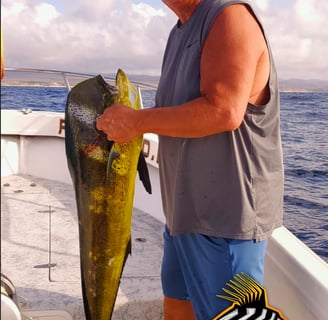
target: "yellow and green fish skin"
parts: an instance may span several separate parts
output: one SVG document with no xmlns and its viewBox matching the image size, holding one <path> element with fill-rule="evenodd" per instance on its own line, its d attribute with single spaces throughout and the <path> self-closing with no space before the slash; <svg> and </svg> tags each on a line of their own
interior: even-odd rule
<svg viewBox="0 0 328 320">
<path fill-rule="evenodd" d="M 111 318 L 119 286 L 121 276 L 127 256 L 131 250 L 131 224 L 133 205 L 135 180 L 137 168 L 147 191 L 151 193 L 151 188 L 146 164 L 141 152 L 142 146 L 142 136 L 138 137 L 130 143 L 120 144 L 107 140 L 106 136 L 97 131 L 95 124 L 97 117 L 103 113 L 104 109 L 114 103 L 121 103 L 136 109 L 140 109 L 140 101 L 136 88 L 132 85 L 123 71 L 119 69 L 116 76 L 116 87 L 109 86 L 101 76 L 84 81 L 72 89 L 67 99 L 65 123 L 66 134 L 65 138 L 68 166 L 74 184 L 79 222 L 81 277 L 85 314 L 87 320 L 107 320 Z"/>
</svg>

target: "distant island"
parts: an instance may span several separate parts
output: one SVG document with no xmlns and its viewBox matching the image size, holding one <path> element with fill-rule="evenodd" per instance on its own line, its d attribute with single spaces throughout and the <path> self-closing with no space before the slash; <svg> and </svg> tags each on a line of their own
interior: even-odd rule
<svg viewBox="0 0 328 320">
<path fill-rule="evenodd" d="M 310 79 L 312 80 L 292 79 L 279 79 L 279 87 L 282 92 L 328 92 L 328 80 Z M 129 77 L 131 81 L 134 81 L 144 83 L 148 83 L 157 84 L 159 80 L 159 76 L 137 75 L 130 75 Z M 115 74 L 108 74 L 107 76 L 111 77 L 115 77 Z"/>
<path fill-rule="evenodd" d="M 49 70 L 31 69 L 26 69 L 24 70 L 6 70 L 4 79 L 1 80 L 1 86 L 15 86 L 38 87 L 66 87 L 68 82 L 69 86 L 72 87 L 78 83 L 91 77 L 98 75 L 100 73 L 91 74 L 60 71 Z M 156 89 L 159 81 L 159 76 L 154 76 L 127 74 L 130 80 L 131 81 L 143 89 Z M 114 83 L 116 74 L 110 73 L 101 74 L 109 83 Z"/>
<path fill-rule="evenodd" d="M 312 80 L 292 79 L 279 79 L 279 87 L 282 92 L 328 92 L 328 80 L 310 79 Z M 148 83 L 157 84 L 159 80 L 159 76 L 135 75 L 130 75 L 129 77 L 132 81 Z M 114 77 L 115 75 L 111 73 L 110 77 Z"/>
<path fill-rule="evenodd" d="M 65 83 L 63 76 L 63 72 L 47 73 L 24 72 L 7 70 L 5 76 L 5 77 L 1 82 L 1 86 L 41 86 L 64 87 Z M 282 92 L 328 92 L 328 80 L 310 79 L 311 80 L 295 79 L 279 79 L 279 87 Z M 141 75 L 127 73 L 130 80 L 138 85 L 142 88 L 155 89 L 157 86 L 159 80 L 159 76 Z M 68 73 L 68 77 L 71 87 L 84 79 L 80 76 L 81 74 Z M 115 79 L 115 73 L 108 73 L 102 75 L 108 79 Z M 93 76 L 92 74 L 88 74 L 87 77 Z"/>
<path fill-rule="evenodd" d="M 280 78 L 279 83 L 279 87 L 282 92 L 291 92 L 289 91 L 296 92 L 328 92 L 328 81 L 324 80 L 315 80 L 317 79 L 312 80 L 292 79 L 285 80 Z"/>
</svg>

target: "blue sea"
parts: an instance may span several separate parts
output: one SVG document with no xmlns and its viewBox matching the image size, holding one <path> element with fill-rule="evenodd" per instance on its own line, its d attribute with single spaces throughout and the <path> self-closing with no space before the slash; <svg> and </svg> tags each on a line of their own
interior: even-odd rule
<svg viewBox="0 0 328 320">
<path fill-rule="evenodd" d="M 284 225 L 328 263 L 328 92 L 321 93 L 313 92 L 281 92 L 281 123 L 285 170 Z M 67 93 L 67 89 L 60 87 L 1 86 L 1 109 L 17 109 L 17 106 L 34 110 L 64 112 Z M 155 90 L 142 90 L 143 103 L 145 108 L 153 105 Z"/>
</svg>

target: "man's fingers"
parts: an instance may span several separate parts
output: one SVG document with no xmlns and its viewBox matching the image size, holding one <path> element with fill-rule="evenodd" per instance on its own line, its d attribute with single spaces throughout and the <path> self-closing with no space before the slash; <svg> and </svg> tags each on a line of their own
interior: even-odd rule
<svg viewBox="0 0 328 320">
<path fill-rule="evenodd" d="M 102 130 L 103 132 L 104 124 L 104 118 L 103 120 L 102 116 L 101 116 L 97 118 L 96 123 L 96 127 L 98 130 Z"/>
</svg>

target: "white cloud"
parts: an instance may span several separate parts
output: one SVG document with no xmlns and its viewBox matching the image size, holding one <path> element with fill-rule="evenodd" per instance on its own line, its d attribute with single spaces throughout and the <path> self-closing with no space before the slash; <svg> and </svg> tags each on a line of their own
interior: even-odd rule
<svg viewBox="0 0 328 320">
<path fill-rule="evenodd" d="M 130 0 L 84 0 L 65 2 L 59 10 L 45 0 L 1 0 L 2 17 L 1 22 L 3 31 L 6 67 L 35 67 L 84 72 L 115 72 L 118 67 L 132 73 L 159 74 L 164 49 L 169 31 L 176 21 L 176 16 L 166 7 L 155 7 L 141 1 L 137 5 Z M 280 78 L 319 78 L 328 79 L 328 30 L 325 26 L 328 13 L 328 2 L 311 0 L 254 0 L 271 44 Z"/>
<path fill-rule="evenodd" d="M 77 6 L 70 6 L 68 10 L 63 13 L 59 12 L 50 4 L 33 0 L 21 0 L 14 2 L 6 0 L 1 3 L 4 14 L 2 21 L 6 61 L 7 67 L 36 67 L 87 72 L 114 72 L 120 67 L 134 73 L 142 72 L 159 74 L 164 47 L 170 28 L 175 21 L 175 17 L 167 10 L 154 8 L 144 3 L 134 4 L 127 0 L 97 0 L 97 5 L 88 0 L 74 2 Z"/>
<path fill-rule="evenodd" d="M 13 6 L 8 7 L 4 5 L 2 6 L 1 7 L 2 12 L 1 17 L 2 19 L 6 19 L 9 16 L 15 16 L 20 14 L 25 8 L 26 7 L 24 3 L 18 2 L 16 2 L 11 5 Z"/>
<path fill-rule="evenodd" d="M 260 9 L 259 10 L 263 11 L 267 11 L 269 8 L 269 0 L 255 0 L 255 2 L 256 6 Z"/>
<path fill-rule="evenodd" d="M 54 6 L 51 5 L 46 3 L 40 3 L 42 4 L 36 6 L 35 9 L 35 17 L 34 22 L 39 25 L 39 26 L 44 27 L 48 26 L 51 22 L 59 16 L 59 14 Z"/>
<path fill-rule="evenodd" d="M 297 0 L 294 9 L 295 7 L 295 12 L 297 17 L 301 22 L 308 23 L 315 23 L 317 19 L 320 15 L 317 9 L 315 4 L 319 1 L 307 0 Z"/>
<path fill-rule="evenodd" d="M 328 11 L 328 2 L 324 1 L 304 0 L 289 1 L 288 7 L 285 3 L 278 7 L 277 1 L 270 0 L 269 7 L 264 10 L 259 9 L 266 32 L 269 38 L 280 77 L 285 78 L 302 78 L 306 79 L 313 78 L 319 78 L 328 80 L 328 30 L 324 27 Z"/>
<path fill-rule="evenodd" d="M 165 16 L 165 12 L 162 10 L 161 9 L 157 10 L 152 7 L 148 5 L 143 3 L 138 3 L 140 4 L 132 4 L 132 10 L 144 19 L 144 24 L 146 25 L 150 24 L 149 23 L 152 19 L 153 18 L 158 16 L 163 17 Z"/>
</svg>

